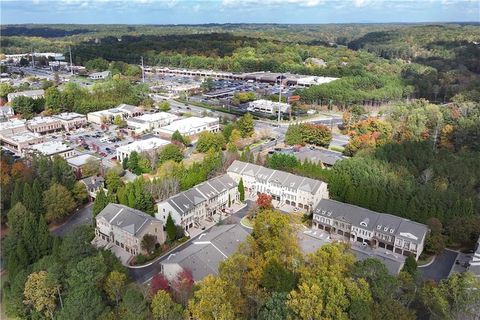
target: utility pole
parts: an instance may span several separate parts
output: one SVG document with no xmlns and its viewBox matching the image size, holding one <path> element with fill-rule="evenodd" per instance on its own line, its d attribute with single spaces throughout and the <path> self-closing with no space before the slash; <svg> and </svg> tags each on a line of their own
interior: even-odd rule
<svg viewBox="0 0 480 320">
<path fill-rule="evenodd" d="M 141 60 L 142 72 L 142 80 L 143 84 L 145 82 L 145 78 L 144 67 L 143 56 L 141 56 Z"/>
<path fill-rule="evenodd" d="M 73 66 L 72 57 L 71 48 L 69 45 L 69 49 L 70 63 L 70 67 L 71 75 L 73 75 Z"/>
</svg>

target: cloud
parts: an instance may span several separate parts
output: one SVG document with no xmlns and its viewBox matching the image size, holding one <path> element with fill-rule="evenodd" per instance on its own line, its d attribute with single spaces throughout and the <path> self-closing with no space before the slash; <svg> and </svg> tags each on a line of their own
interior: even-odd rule
<svg viewBox="0 0 480 320">
<path fill-rule="evenodd" d="M 279 6 L 283 5 L 288 4 L 298 5 L 304 7 L 314 7 L 324 3 L 326 0 L 265 0 L 260 2 L 257 0 L 222 0 L 222 6 L 231 7 L 247 7 L 256 6 L 254 7 L 263 6 Z"/>
</svg>

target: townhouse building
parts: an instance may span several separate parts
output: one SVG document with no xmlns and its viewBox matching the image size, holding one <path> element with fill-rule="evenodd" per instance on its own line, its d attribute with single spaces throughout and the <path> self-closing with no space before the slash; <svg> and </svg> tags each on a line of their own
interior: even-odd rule
<svg viewBox="0 0 480 320">
<path fill-rule="evenodd" d="M 308 211 L 312 210 L 322 198 L 329 198 L 328 191 L 326 182 L 308 178 L 277 170 L 270 169 L 257 165 L 235 160 L 227 170 L 228 175 L 238 184 L 242 178 L 246 192 L 252 196 L 256 194 L 264 193 L 272 196 L 272 199 L 278 201 L 280 206 L 285 204 Z"/>
<path fill-rule="evenodd" d="M 163 244 L 166 238 L 162 222 L 143 212 L 120 204 L 109 203 L 96 217 L 96 226 L 95 233 L 96 237 L 110 245 L 114 245 L 131 254 L 136 255 L 142 252 L 141 241 L 146 234 L 154 235 L 157 239 L 157 243 Z"/>
<path fill-rule="evenodd" d="M 177 226 L 181 225 L 186 231 L 190 228 L 199 226 L 201 222 L 216 214 L 220 214 L 238 200 L 238 186 L 236 182 L 226 174 L 212 179 L 211 179 L 157 204 L 158 210 L 156 217 L 166 223 L 169 213 Z"/>
<path fill-rule="evenodd" d="M 429 231 L 425 225 L 403 218 L 395 216 L 389 214 L 379 213 L 360 207 L 328 199 L 322 199 L 314 209 L 312 227 L 338 235 L 353 243 L 361 243 L 376 248 L 383 248 L 392 252 L 406 256 L 413 256 L 417 260 L 423 250 L 425 239 Z"/>
</svg>

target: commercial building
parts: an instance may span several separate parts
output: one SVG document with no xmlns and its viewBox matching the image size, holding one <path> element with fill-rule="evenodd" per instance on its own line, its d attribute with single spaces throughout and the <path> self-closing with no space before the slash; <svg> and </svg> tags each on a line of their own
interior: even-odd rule
<svg viewBox="0 0 480 320">
<path fill-rule="evenodd" d="M 127 124 L 129 128 L 133 130 L 137 133 L 142 133 L 153 130 L 160 127 L 166 126 L 170 124 L 180 118 L 176 115 L 165 112 L 157 112 L 159 113 L 147 114 L 127 119 Z"/>
<path fill-rule="evenodd" d="M 148 234 L 155 236 L 158 244 L 163 244 L 166 238 L 163 228 L 162 222 L 143 212 L 120 204 L 109 203 L 96 217 L 96 227 L 95 231 L 96 237 L 105 243 L 107 248 L 111 248 L 111 246 L 115 246 L 132 255 L 136 255 L 142 252 L 141 242 L 144 236 Z"/>
<path fill-rule="evenodd" d="M 209 231 L 205 233 L 197 240 L 184 249 L 169 256 L 161 262 L 161 271 L 169 281 L 173 281 L 179 272 L 187 270 L 191 272 L 193 280 L 197 282 L 209 275 L 218 275 L 218 268 L 221 262 L 226 260 L 230 256 L 234 254 L 241 243 L 245 241 L 249 234 L 240 225 L 222 225 L 212 227 Z"/>
<path fill-rule="evenodd" d="M 26 125 L 26 120 L 20 119 L 13 119 L 8 121 L 2 122 L 0 122 L 0 136 L 16 134 L 22 132 L 28 131 Z"/>
<path fill-rule="evenodd" d="M 308 178 L 277 170 L 273 170 L 262 166 L 235 160 L 227 170 L 228 175 L 238 183 L 242 178 L 246 192 L 251 196 L 263 193 L 272 196 L 272 199 L 278 201 L 278 206 L 288 205 L 308 211 L 314 208 L 322 198 L 327 198 L 329 197 L 326 183 L 321 181 Z"/>
<path fill-rule="evenodd" d="M 102 72 L 91 73 L 89 76 L 89 78 L 92 80 L 103 80 L 109 77 L 111 73 L 110 71 L 104 71 Z"/>
<path fill-rule="evenodd" d="M 319 85 L 331 82 L 336 80 L 339 78 L 329 77 L 307 76 L 309 77 L 304 77 L 297 79 L 297 81 L 296 85 L 302 87 L 309 87 L 315 85 Z"/>
<path fill-rule="evenodd" d="M 186 231 L 190 228 L 200 226 L 201 222 L 217 214 L 221 215 L 223 211 L 230 207 L 232 203 L 238 200 L 238 184 L 231 178 L 225 174 L 202 183 L 186 191 L 180 193 L 164 201 L 157 204 L 158 210 L 156 215 L 157 219 L 162 220 L 164 223 L 170 214 L 176 225 L 181 225 Z"/>
<path fill-rule="evenodd" d="M 64 112 L 66 113 L 61 113 L 57 115 L 51 116 L 54 118 L 59 120 L 65 130 L 68 131 L 80 128 L 85 126 L 88 124 L 86 116 L 78 113 L 70 112 Z"/>
<path fill-rule="evenodd" d="M 33 133 L 29 131 L 23 131 L 12 134 L 0 135 L 0 142 L 2 146 L 18 154 L 18 155 L 25 156 L 25 151 L 29 149 L 33 145 L 35 145 L 44 142 L 44 137 L 39 134 Z"/>
<path fill-rule="evenodd" d="M 28 152 L 33 154 L 37 153 L 47 157 L 59 156 L 63 158 L 67 158 L 71 157 L 75 155 L 75 150 L 71 147 L 59 141 L 48 141 L 38 144 L 32 145 L 28 148 Z"/>
<path fill-rule="evenodd" d="M 127 119 L 127 118 L 139 116 L 143 114 L 143 109 L 132 105 L 125 104 L 121 104 L 115 108 L 93 112 L 87 114 L 87 118 L 88 122 L 99 124 L 106 123 L 112 123 L 116 116 L 118 116 L 122 119 Z"/>
<path fill-rule="evenodd" d="M 44 97 L 45 92 L 42 88 L 41 90 L 31 90 L 18 92 L 10 93 L 7 96 L 8 103 L 14 100 L 15 98 L 23 96 L 31 98 L 36 99 Z"/>
<path fill-rule="evenodd" d="M 118 147 L 116 151 L 117 160 L 121 162 L 127 157 L 129 157 L 132 152 L 135 151 L 138 153 L 145 152 L 155 151 L 171 143 L 170 141 L 164 140 L 156 137 L 152 137 L 144 140 L 135 141 L 129 144 Z"/>
<path fill-rule="evenodd" d="M 206 131 L 215 133 L 219 131 L 219 118 L 207 117 L 199 118 L 201 117 L 190 117 L 183 119 L 172 122 L 170 125 L 163 127 L 155 129 L 155 132 L 161 136 L 170 137 L 174 132 L 178 130 L 182 135 L 187 136 L 197 135 L 202 132 Z"/>
<path fill-rule="evenodd" d="M 267 113 L 272 114 L 277 114 L 279 109 L 281 113 L 287 113 L 290 109 L 290 105 L 287 103 L 278 102 L 274 102 L 269 100 L 260 99 L 260 100 L 253 101 L 249 103 L 248 111 L 255 111 Z"/>
<path fill-rule="evenodd" d="M 323 230 L 341 236 L 347 241 L 354 243 L 359 243 L 370 246 L 374 248 L 381 248 L 405 256 L 412 256 L 417 260 L 423 250 L 424 242 L 429 230 L 425 225 L 403 218 L 388 214 L 378 213 L 371 210 L 348 204 L 328 199 L 322 199 L 315 207 L 313 214 L 313 228 Z"/>
<path fill-rule="evenodd" d="M 35 133 L 44 134 L 50 133 L 63 130 L 63 125 L 59 118 L 51 117 L 43 117 L 39 116 L 27 121 L 27 128 L 31 131 Z"/>
<path fill-rule="evenodd" d="M 85 165 L 91 161 L 101 163 L 101 158 L 98 157 L 91 154 L 80 154 L 72 157 L 66 159 L 66 160 L 68 164 L 74 171 L 77 177 L 82 177 L 83 175 L 83 169 Z"/>
</svg>

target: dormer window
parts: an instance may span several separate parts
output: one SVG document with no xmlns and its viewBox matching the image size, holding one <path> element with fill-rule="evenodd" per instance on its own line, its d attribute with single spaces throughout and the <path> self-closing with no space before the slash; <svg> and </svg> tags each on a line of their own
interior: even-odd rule
<svg viewBox="0 0 480 320">
<path fill-rule="evenodd" d="M 367 227 L 367 223 L 363 221 L 359 223 L 361 224 L 359 225 L 366 227 Z"/>
<path fill-rule="evenodd" d="M 330 211 L 326 214 L 329 216 L 331 216 L 332 212 Z"/>
<path fill-rule="evenodd" d="M 382 226 L 381 225 L 377 225 L 377 229 L 380 230 Z"/>
<path fill-rule="evenodd" d="M 388 231 L 388 227 L 384 227 L 384 231 L 387 232 Z"/>
<path fill-rule="evenodd" d="M 394 231 L 395 230 L 391 228 L 390 231 L 390 233 L 393 233 Z"/>
</svg>

